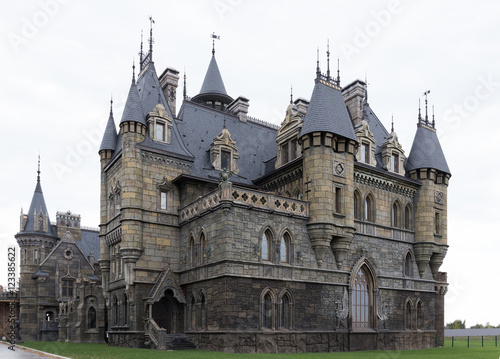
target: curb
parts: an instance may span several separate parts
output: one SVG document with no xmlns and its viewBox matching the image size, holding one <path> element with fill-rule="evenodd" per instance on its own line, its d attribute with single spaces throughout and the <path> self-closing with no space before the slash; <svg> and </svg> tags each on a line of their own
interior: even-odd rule
<svg viewBox="0 0 500 359">
<path fill-rule="evenodd" d="M 57 355 L 55 354 L 49 353 L 34 349 L 22 346 L 15 344 L 15 348 L 18 349 L 43 356 L 46 357 L 60 359 L 70 359 L 72 358 Z M 12 345 L 10 343 L 2 341 L 0 341 L 0 343 L 8 346 Z"/>
</svg>

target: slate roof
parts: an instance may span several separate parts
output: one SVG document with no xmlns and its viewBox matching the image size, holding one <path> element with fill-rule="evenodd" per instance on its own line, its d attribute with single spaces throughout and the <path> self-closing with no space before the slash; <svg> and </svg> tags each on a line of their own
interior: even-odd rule
<svg viewBox="0 0 500 359">
<path fill-rule="evenodd" d="M 110 114 L 108 120 L 103 137 L 99 150 L 99 152 L 103 150 L 114 150 L 116 146 L 117 138 L 117 133 L 115 125 L 112 111 L 110 111 Z"/>
<path fill-rule="evenodd" d="M 125 106 L 120 123 L 132 121 L 130 122 L 137 122 L 146 125 L 144 113 L 141 104 L 141 102 L 137 86 L 134 79 L 132 80 Z"/>
<path fill-rule="evenodd" d="M 357 138 L 354 131 L 353 126 L 342 95 L 340 90 L 330 86 L 317 79 L 311 97 L 310 103 L 308 107 L 307 112 L 304 118 L 304 123 L 299 137 L 314 132 L 328 132 L 339 135 L 357 142 Z"/>
<path fill-rule="evenodd" d="M 33 233 L 39 235 L 48 235 L 53 237 L 57 237 L 55 230 L 51 224 L 44 198 L 39 178 L 38 178 L 36 186 L 32 200 L 27 214 L 28 218 L 27 222 L 23 230 L 18 232 L 24 234 L 29 233 Z M 46 233 L 44 232 L 35 231 L 34 226 L 35 209 L 37 214 L 41 212 L 46 216 L 47 226 L 48 230 Z"/>
<path fill-rule="evenodd" d="M 219 94 L 228 95 L 227 94 L 220 72 L 216 61 L 215 56 L 212 56 L 209 66 L 206 73 L 205 78 L 200 91 L 200 94 L 204 94 L 215 93 Z"/>
<path fill-rule="evenodd" d="M 451 174 L 435 130 L 419 123 L 417 129 L 413 142 L 412 147 L 405 166 L 406 171 L 411 171 L 416 169 L 429 168 L 435 169 L 446 173 Z"/>
<path fill-rule="evenodd" d="M 92 252 L 94 259 L 96 263 L 100 257 L 100 246 L 99 231 L 97 230 L 81 229 L 81 241 L 74 241 L 79 247 L 84 254 L 87 259 Z"/>
<path fill-rule="evenodd" d="M 211 145 L 214 139 L 221 134 L 225 122 L 226 126 L 238 148 L 239 158 L 237 162 L 240 174 L 231 176 L 231 181 L 236 183 L 251 184 L 253 180 L 263 176 L 266 172 L 266 162 L 276 156 L 276 129 L 252 122 L 242 122 L 235 116 L 229 113 L 220 111 L 189 101 L 185 100 L 179 112 L 179 119 L 176 123 L 185 146 L 194 157 L 194 161 L 191 175 L 219 181 L 219 171 L 214 169 L 211 163 L 210 154 Z"/>
<path fill-rule="evenodd" d="M 160 103 L 164 106 L 168 113 L 168 116 L 173 119 L 174 117 L 169 107 L 161 87 L 153 62 L 150 62 L 142 72 L 141 72 L 137 81 L 137 88 L 139 93 L 141 105 L 143 112 L 144 120 L 148 113 L 152 111 L 157 104 Z M 158 97 L 159 94 L 160 100 Z"/>
</svg>

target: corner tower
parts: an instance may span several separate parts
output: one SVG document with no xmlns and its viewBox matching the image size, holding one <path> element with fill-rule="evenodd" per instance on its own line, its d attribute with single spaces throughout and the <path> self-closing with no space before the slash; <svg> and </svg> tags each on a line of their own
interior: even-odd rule
<svg viewBox="0 0 500 359">
<path fill-rule="evenodd" d="M 447 188 L 451 174 L 437 136 L 434 121 L 430 122 L 427 115 L 427 99 L 426 101 L 426 114 L 425 119 L 419 115 L 416 134 L 406 164 L 406 173 L 413 179 L 421 180 L 422 186 L 416 201 L 415 216 L 415 254 L 420 276 L 424 277 L 429 265 L 433 278 L 437 278 L 439 269 L 447 252 Z"/>
<path fill-rule="evenodd" d="M 354 237 L 353 189 L 354 167 L 354 155 L 357 144 L 357 139 L 339 85 L 339 79 L 335 80 L 320 73 L 318 60 L 317 76 L 310 102 L 299 137 L 303 152 L 303 180 L 305 192 L 305 198 L 310 204 L 310 220 L 307 225 L 309 237 L 314 250 L 318 266 L 322 268 L 325 255 L 331 248 L 334 255 L 337 268 L 342 270 L 342 264 Z"/>
<path fill-rule="evenodd" d="M 56 232 L 50 221 L 40 181 L 40 160 L 38 163 L 37 182 L 30 206 L 27 215 L 21 211 L 20 220 L 20 230 L 15 236 L 21 252 L 20 271 L 20 319 L 21 323 L 29 323 L 21 327 L 21 335 L 24 340 L 39 340 L 38 334 L 39 330 L 38 323 L 45 318 L 40 318 L 40 312 L 38 309 L 37 287 L 33 279 L 33 274 L 35 274 L 46 257 L 57 243 L 58 239 Z"/>
</svg>

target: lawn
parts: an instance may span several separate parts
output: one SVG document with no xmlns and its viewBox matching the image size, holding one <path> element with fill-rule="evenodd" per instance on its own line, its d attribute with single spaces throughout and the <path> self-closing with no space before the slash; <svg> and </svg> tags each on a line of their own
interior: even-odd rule
<svg viewBox="0 0 500 359">
<path fill-rule="evenodd" d="M 455 341 L 455 347 L 451 348 L 451 340 L 447 340 L 444 348 L 439 348 L 405 351 L 376 351 L 341 353 L 316 353 L 294 354 L 240 354 L 213 352 L 196 350 L 178 351 L 160 351 L 145 349 L 135 349 L 115 347 L 109 347 L 105 344 L 86 344 L 51 342 L 25 342 L 23 346 L 56 354 L 76 359 L 92 358 L 99 359 L 109 359 L 113 358 L 126 359 L 158 358 L 179 359 L 220 359 L 289 359 L 330 359 L 334 358 L 347 359 L 367 358 L 374 359 L 395 359 L 418 358 L 432 359 L 445 358 L 476 359 L 489 358 L 496 359 L 500 357 L 500 347 L 495 347 L 494 341 L 485 341 L 485 348 L 481 347 L 481 342 L 476 341 L 468 349 L 466 340 Z"/>
</svg>

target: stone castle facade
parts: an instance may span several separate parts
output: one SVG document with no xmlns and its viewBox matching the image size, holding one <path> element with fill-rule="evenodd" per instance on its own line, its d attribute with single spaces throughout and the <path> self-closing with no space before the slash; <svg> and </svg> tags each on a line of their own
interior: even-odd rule
<svg viewBox="0 0 500 359">
<path fill-rule="evenodd" d="M 78 215 L 58 212 L 55 225 L 49 221 L 39 179 L 28 215 L 21 214 L 21 231 L 15 236 L 21 248 L 20 314 L 22 339 L 102 342 L 106 336 L 111 345 L 157 348 L 195 348 L 232 352 L 318 352 L 381 349 L 409 349 L 433 347 L 444 343 L 444 296 L 447 288 L 446 273 L 438 272 L 447 251 L 447 188 L 451 174 L 436 134 L 435 121 L 419 111 L 416 135 L 407 156 L 393 128 L 389 133 L 369 106 L 366 82 L 358 80 L 342 87 L 339 78 L 321 72 L 318 63 L 311 99 L 291 98 L 283 121 L 279 127 L 248 116 L 249 99 L 228 95 L 213 51 L 201 91 L 190 99 L 185 90 L 177 109 L 179 72 L 169 67 L 158 76 L 152 57 L 152 40 L 148 54 L 142 53 L 137 80 L 134 72 L 125 107 L 117 129 L 112 108 L 99 151 L 101 176 L 99 251 L 91 251 L 89 243 L 95 243 L 95 232 L 84 234 Z"/>
<path fill-rule="evenodd" d="M 99 257 L 99 239 L 97 229 L 82 228 L 80 215 L 69 212 L 57 212 L 55 224 L 50 221 L 41 185 L 39 168 L 36 187 L 29 210 L 25 214 L 21 209 L 20 230 L 15 237 L 20 248 L 19 331 L 21 340 L 48 341 L 105 342 L 105 304 L 101 284 L 101 275 L 98 263 Z"/>
<path fill-rule="evenodd" d="M 416 136 L 407 156 L 393 128 L 389 133 L 368 104 L 366 83 L 358 80 L 341 88 L 340 79 L 321 72 L 318 66 L 310 100 L 292 98 L 280 127 L 248 117 L 249 100 L 242 96 L 235 98 L 228 95 L 213 52 L 201 91 L 190 99 L 184 90 L 180 108 L 176 108 L 179 73 L 169 67 L 158 77 L 151 52 L 141 55 L 139 74 L 133 77 L 117 133 L 112 109 L 99 153 L 101 164 L 101 252 L 99 262 L 101 268 L 110 344 L 157 348 L 171 348 L 173 343 L 192 342 L 197 348 L 233 352 L 288 352 L 423 348 L 443 345 L 444 297 L 446 290 L 446 273 L 438 272 L 447 251 L 447 187 L 451 175 L 437 137 L 434 119 L 419 113 Z"/>
</svg>

